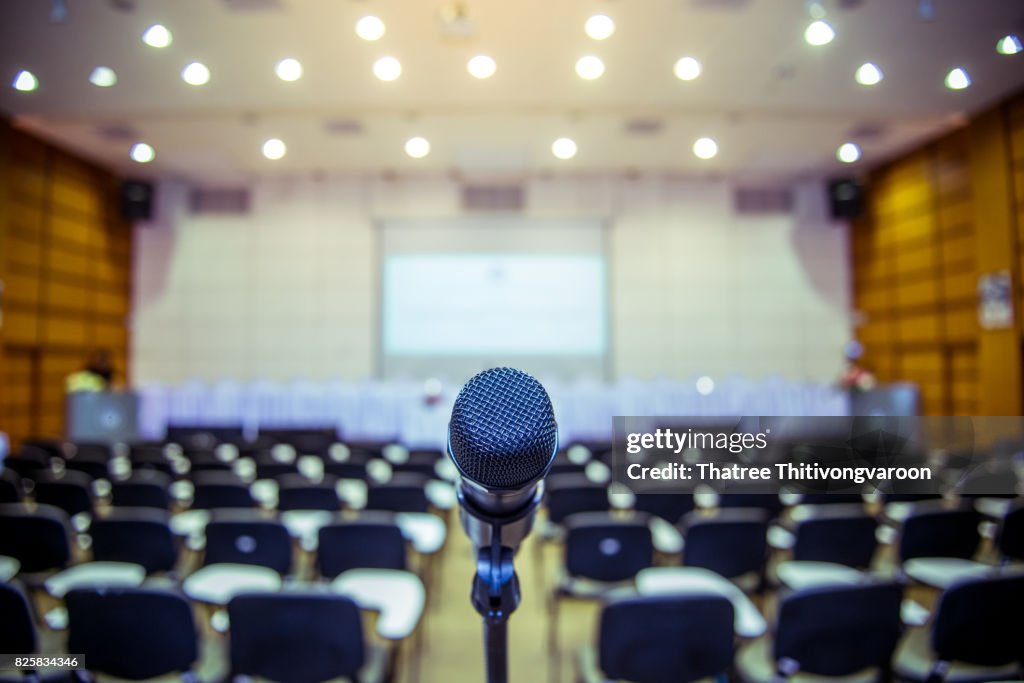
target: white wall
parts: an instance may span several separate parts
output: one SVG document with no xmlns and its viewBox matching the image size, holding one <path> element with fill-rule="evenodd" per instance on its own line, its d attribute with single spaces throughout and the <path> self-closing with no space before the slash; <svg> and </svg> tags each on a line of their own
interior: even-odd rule
<svg viewBox="0 0 1024 683">
<path fill-rule="evenodd" d="M 158 221 L 136 229 L 133 373 L 136 384 L 221 379 L 361 378 L 373 374 L 377 339 L 378 252 L 375 220 L 404 217 L 440 218 L 460 216 L 459 185 L 444 179 L 325 179 L 264 180 L 254 185 L 252 212 L 244 217 L 188 215 L 184 187 L 166 182 L 160 188 Z M 817 182 L 797 187 L 797 208 L 792 215 L 742 216 L 733 214 L 730 185 L 659 177 L 636 180 L 584 177 L 535 180 L 528 186 L 528 216 L 609 218 L 611 365 L 617 376 L 686 378 L 698 374 L 758 377 L 776 373 L 793 379 L 832 380 L 840 370 L 842 347 L 849 334 L 849 262 L 845 229 L 823 219 L 824 194 Z"/>
</svg>

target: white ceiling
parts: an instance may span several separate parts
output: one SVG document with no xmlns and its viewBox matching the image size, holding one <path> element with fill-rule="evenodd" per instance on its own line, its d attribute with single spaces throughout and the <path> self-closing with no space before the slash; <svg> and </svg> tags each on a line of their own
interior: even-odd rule
<svg viewBox="0 0 1024 683">
<path fill-rule="evenodd" d="M 0 0 L 0 76 L 7 85 L 23 67 L 39 76 L 41 87 L 31 94 L 0 87 L 0 107 L 23 125 L 121 171 L 146 175 L 173 175 L 209 182 L 229 182 L 266 174 L 446 171 L 667 171 L 689 174 L 785 179 L 840 170 L 835 147 L 850 138 L 862 144 L 864 168 L 963 121 L 965 115 L 1024 86 L 1024 54 L 1003 57 L 994 50 L 998 37 L 1024 30 L 1024 4 L 1016 0 L 934 0 L 935 20 L 922 20 L 918 0 L 823 0 L 838 37 L 826 47 L 809 47 L 801 37 L 809 18 L 804 0 L 464 0 L 475 30 L 469 38 L 457 39 L 442 34 L 438 0 L 69 0 L 66 22 L 50 24 L 50 0 Z M 585 19 L 597 11 L 613 16 L 618 30 L 607 41 L 593 41 L 582 32 Z M 354 22 L 369 12 L 388 23 L 385 38 L 371 44 L 354 36 Z M 478 52 L 492 55 L 499 65 L 495 77 L 480 82 L 467 74 L 466 60 Z M 372 63 L 383 54 L 400 58 L 405 71 L 396 82 L 380 82 L 371 74 Z M 603 78 L 584 82 L 573 73 L 577 57 L 598 54 L 608 66 Z M 697 81 L 681 82 L 671 73 L 674 62 L 684 54 L 700 58 L 705 70 Z M 174 43 L 162 51 L 142 45 L 140 34 L 155 21 L 172 30 Z M 274 63 L 287 55 L 300 59 L 306 72 L 300 81 L 285 84 L 274 76 Z M 194 59 L 209 65 L 213 79 L 198 89 L 182 82 L 179 71 Z M 853 82 L 854 69 L 868 59 L 880 65 L 886 80 L 870 89 Z M 128 147 L 137 137 L 156 147 L 157 160 L 144 168 L 127 160 Z M 579 154 L 567 163 L 551 157 L 550 142 L 565 134 L 579 142 Z M 698 161 L 690 150 L 695 138 L 706 135 L 717 138 L 721 153 L 712 161 Z M 953 66 L 966 67 L 975 83 L 966 91 L 947 91 L 942 79 Z M 411 134 L 429 137 L 433 153 L 419 161 L 404 156 L 403 143 Z M 101 90 L 87 81 L 93 66 L 113 66 L 120 79 L 115 87 Z M 260 156 L 261 142 L 279 136 L 289 145 L 287 157 L 274 163 Z M 661 131 L 640 136 L 625 130 L 628 120 L 659 122 Z"/>
</svg>

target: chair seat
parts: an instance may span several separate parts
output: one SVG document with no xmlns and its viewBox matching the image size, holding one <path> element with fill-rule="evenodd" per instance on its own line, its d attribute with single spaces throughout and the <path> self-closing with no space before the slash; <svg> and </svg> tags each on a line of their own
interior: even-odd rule
<svg viewBox="0 0 1024 683">
<path fill-rule="evenodd" d="M 790 531 L 779 525 L 773 525 L 768 529 L 767 538 L 768 545 L 772 548 L 778 550 L 789 550 L 794 547 L 796 540 L 795 535 Z"/>
<path fill-rule="evenodd" d="M 651 532 L 652 540 L 655 550 L 664 554 L 679 554 L 683 549 L 684 543 L 682 535 L 677 528 L 665 520 L 656 516 L 652 516 L 648 525 Z"/>
<path fill-rule="evenodd" d="M 741 648 L 736 656 L 736 669 L 740 679 L 745 683 L 770 683 L 778 680 L 775 663 L 772 659 L 771 638 L 762 637 Z M 836 677 L 820 676 L 804 672 L 799 672 L 789 677 L 788 682 L 793 683 L 873 683 L 879 680 L 879 672 L 875 669 L 868 669 L 852 675 Z"/>
<path fill-rule="evenodd" d="M 887 519 L 896 522 L 902 522 L 910 516 L 914 509 L 915 504 L 912 502 L 899 501 L 886 504 L 884 508 L 884 514 Z"/>
<path fill-rule="evenodd" d="M 357 510 L 365 509 L 367 501 L 368 491 L 366 483 L 362 481 L 353 479 L 343 479 L 338 482 L 337 488 L 339 496 L 345 503 L 347 507 Z"/>
<path fill-rule="evenodd" d="M 395 522 L 400 528 L 404 537 L 411 542 L 415 551 L 421 554 L 428 555 L 436 553 L 443 547 L 446 539 L 447 528 L 443 520 L 433 514 L 427 513 L 413 513 L 405 512 L 395 514 Z"/>
<path fill-rule="evenodd" d="M 637 591 L 642 595 L 690 593 L 709 593 L 723 596 L 729 599 L 735 609 L 735 630 L 737 635 L 747 638 L 755 638 L 764 634 L 767 629 L 767 623 L 752 601 L 731 581 L 707 569 L 696 567 L 654 567 L 641 570 L 637 575 L 636 582 Z"/>
<path fill-rule="evenodd" d="M 440 510 L 449 510 L 454 508 L 458 503 L 455 487 L 448 483 L 435 480 L 430 480 L 425 487 L 425 493 L 431 505 Z"/>
<path fill-rule="evenodd" d="M 936 661 L 930 646 L 930 634 L 928 628 L 913 628 L 908 630 L 894 656 L 894 671 L 899 679 L 923 683 L 928 680 L 930 672 Z M 981 667 L 955 662 L 944 677 L 944 683 L 980 683 L 987 681 L 1007 680 L 1019 677 L 1019 670 L 1013 663 L 1000 667 Z"/>
<path fill-rule="evenodd" d="M 280 518 L 282 523 L 293 538 L 300 539 L 304 549 L 311 551 L 316 549 L 318 540 L 317 536 L 319 529 L 328 524 L 334 519 L 333 513 L 323 510 L 290 510 L 281 513 Z"/>
<path fill-rule="evenodd" d="M 218 563 L 201 568 L 187 578 L 183 583 L 183 591 L 191 599 L 214 605 L 224 606 L 236 595 L 248 592 L 273 592 L 279 590 L 282 584 L 281 577 L 271 569 L 259 566 L 229 563 Z"/>
<path fill-rule="evenodd" d="M 388 640 L 401 640 L 412 634 L 421 619 L 425 605 L 426 593 L 422 581 L 412 572 L 400 570 L 367 568 L 349 570 L 336 577 L 331 584 L 332 591 L 349 596 L 363 609 L 379 612 L 376 628 L 379 636 Z"/>
<path fill-rule="evenodd" d="M 853 568 L 838 563 L 809 561 L 788 561 L 779 563 L 776 569 L 776 575 L 780 583 L 789 588 L 797 590 L 810 587 L 837 585 L 854 585 L 865 579 L 865 574 Z"/>
<path fill-rule="evenodd" d="M 9 581 L 17 574 L 20 569 L 20 563 L 16 558 L 0 555 L 0 582 L 5 582 Z"/>
<path fill-rule="evenodd" d="M 172 532 L 176 535 L 186 537 L 192 537 L 202 535 L 210 518 L 210 513 L 206 510 L 189 510 L 177 514 L 171 517 L 169 523 Z"/>
<path fill-rule="evenodd" d="M 961 579 L 978 578 L 997 572 L 997 567 L 974 561 L 958 558 L 925 557 L 909 559 L 903 565 L 903 569 L 907 576 L 920 583 L 939 589 L 945 589 Z"/>
<path fill-rule="evenodd" d="M 983 497 L 975 500 L 974 505 L 976 510 L 983 515 L 992 519 L 1001 520 L 1007 513 L 1014 503 L 1013 499 L 1007 498 L 999 498 Z"/>
<path fill-rule="evenodd" d="M 97 561 L 74 566 L 46 579 L 44 586 L 50 595 L 57 598 L 62 598 L 70 591 L 77 588 L 104 586 L 121 586 L 136 587 L 142 584 L 146 575 L 145 569 L 138 564 L 121 562 Z"/>
</svg>

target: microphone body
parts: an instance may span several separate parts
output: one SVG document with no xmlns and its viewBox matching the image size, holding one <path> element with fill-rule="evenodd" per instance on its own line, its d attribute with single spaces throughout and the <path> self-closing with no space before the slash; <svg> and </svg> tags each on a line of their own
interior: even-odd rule
<svg viewBox="0 0 1024 683">
<path fill-rule="evenodd" d="M 478 548 L 491 545 L 495 532 L 499 533 L 502 546 L 515 549 L 529 532 L 534 513 L 543 495 L 543 479 L 552 464 L 558 447 L 557 426 L 549 396 L 539 382 L 527 373 L 509 368 L 495 368 L 480 373 L 469 380 L 457 397 L 449 425 L 448 452 L 459 473 L 458 493 L 463 527 Z"/>
</svg>

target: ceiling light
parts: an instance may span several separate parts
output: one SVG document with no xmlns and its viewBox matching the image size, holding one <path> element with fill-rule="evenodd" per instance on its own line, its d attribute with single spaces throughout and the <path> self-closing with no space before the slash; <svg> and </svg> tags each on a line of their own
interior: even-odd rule
<svg viewBox="0 0 1024 683">
<path fill-rule="evenodd" d="M 293 82 L 298 80 L 302 77 L 303 71 L 302 65 L 297 59 L 291 58 L 286 58 L 279 61 L 275 68 L 275 72 L 279 79 L 288 82 Z"/>
<path fill-rule="evenodd" d="M 355 27 L 356 34 L 365 41 L 375 41 L 380 39 L 386 33 L 386 27 L 383 21 L 379 17 L 372 15 L 367 15 L 358 20 Z"/>
<path fill-rule="evenodd" d="M 598 78 L 605 72 L 605 66 L 601 59 L 593 55 L 587 55 L 578 60 L 575 67 L 576 73 L 582 78 L 586 80 L 593 80 Z"/>
<path fill-rule="evenodd" d="M 199 62 L 192 62 L 185 67 L 181 73 L 181 77 L 186 83 L 195 86 L 205 85 L 210 79 L 210 71 L 205 65 Z"/>
<path fill-rule="evenodd" d="M 855 79 L 857 83 L 867 86 L 875 85 L 882 81 L 884 77 L 883 73 L 878 66 L 870 62 L 867 62 L 858 67 L 855 73 Z"/>
<path fill-rule="evenodd" d="M 1021 52 L 1024 47 L 1020 38 L 1020 37 L 1014 34 L 1009 34 L 998 41 L 996 47 L 998 54 L 1009 55 L 1013 55 Z"/>
<path fill-rule="evenodd" d="M 674 68 L 674 72 L 677 78 L 684 81 L 690 81 L 695 79 L 701 74 L 702 66 L 698 60 L 692 57 L 683 57 L 676 62 Z"/>
<path fill-rule="evenodd" d="M 373 70 L 376 77 L 383 81 L 394 81 L 401 75 L 402 71 L 401 63 L 394 57 L 387 56 L 379 59 L 374 63 Z"/>
<path fill-rule="evenodd" d="M 36 76 L 31 72 L 27 70 L 21 70 L 16 75 L 12 83 L 12 87 L 23 92 L 30 92 L 36 90 L 39 84 Z"/>
<path fill-rule="evenodd" d="M 971 80 L 968 74 L 963 68 L 958 67 L 951 70 L 947 75 L 945 79 L 945 83 L 946 87 L 952 90 L 960 90 L 965 89 L 971 85 Z"/>
<path fill-rule="evenodd" d="M 604 40 L 611 36 L 615 30 L 615 23 L 611 18 L 603 14 L 597 14 L 588 18 L 585 24 L 585 31 L 588 36 L 595 40 Z"/>
<path fill-rule="evenodd" d="M 496 64 L 493 58 L 486 55 L 477 55 L 470 59 L 467 65 L 467 69 L 470 74 L 476 78 L 481 79 L 485 79 L 491 77 L 496 71 Z"/>
<path fill-rule="evenodd" d="M 131 159 L 138 163 L 149 163 L 155 159 L 155 151 L 149 144 L 142 142 L 138 142 L 133 145 L 130 150 L 130 155 Z"/>
<path fill-rule="evenodd" d="M 430 151 L 430 143 L 426 138 L 417 136 L 409 139 L 405 144 L 405 152 L 410 158 L 418 159 L 426 157 Z"/>
<path fill-rule="evenodd" d="M 117 83 L 117 77 L 116 73 L 112 68 L 105 66 L 97 66 L 91 73 L 89 78 L 90 82 L 98 87 L 111 87 Z"/>
<path fill-rule="evenodd" d="M 815 46 L 822 46 L 832 42 L 835 36 L 835 31 L 829 23 L 820 19 L 809 24 L 805 31 L 804 37 L 806 42 L 810 45 Z"/>
<path fill-rule="evenodd" d="M 852 142 L 846 142 L 837 149 L 836 156 L 838 160 L 844 163 L 853 163 L 857 161 L 861 158 L 861 151 L 858 145 Z"/>
<path fill-rule="evenodd" d="M 172 42 L 173 38 L 171 32 L 164 26 L 160 24 L 154 24 L 147 29 L 143 34 L 142 39 L 145 44 L 155 48 L 163 48 L 169 46 Z"/>
<path fill-rule="evenodd" d="M 278 160 L 285 156 L 287 149 L 285 143 L 281 140 L 277 138 L 270 138 L 265 141 L 262 146 L 262 153 L 265 158 L 272 160 Z"/>
<path fill-rule="evenodd" d="M 716 156 L 718 152 L 718 145 L 713 138 L 703 137 L 696 140 L 693 145 L 693 153 L 699 158 L 703 160 L 708 160 Z"/>
<path fill-rule="evenodd" d="M 553 155 L 558 159 L 567 160 L 573 158 L 576 154 L 578 149 L 576 143 L 570 138 L 563 137 L 555 140 L 552 144 L 551 149 Z"/>
</svg>

